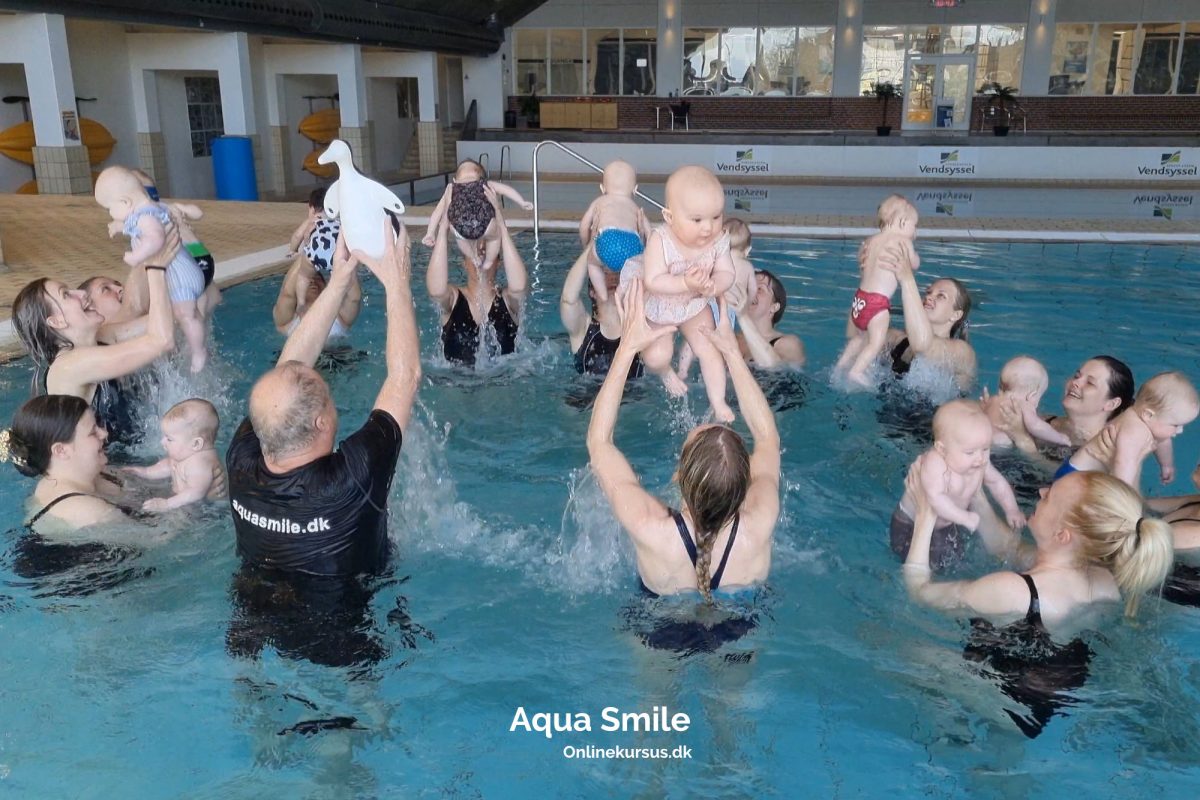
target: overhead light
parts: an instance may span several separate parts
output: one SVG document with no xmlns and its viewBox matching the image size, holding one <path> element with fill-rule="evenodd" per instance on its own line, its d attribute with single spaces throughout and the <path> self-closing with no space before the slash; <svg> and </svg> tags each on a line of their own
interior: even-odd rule
<svg viewBox="0 0 1200 800">
<path fill-rule="evenodd" d="M 949 8 L 958 7 L 964 4 L 965 0 L 929 0 L 930 6 L 937 8 Z"/>
</svg>

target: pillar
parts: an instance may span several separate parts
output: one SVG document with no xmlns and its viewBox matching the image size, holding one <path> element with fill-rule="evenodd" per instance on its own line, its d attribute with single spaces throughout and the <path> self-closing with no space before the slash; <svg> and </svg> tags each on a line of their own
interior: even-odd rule
<svg viewBox="0 0 1200 800">
<path fill-rule="evenodd" d="M 657 96 L 678 95 L 682 94 L 683 50 L 682 0 L 658 0 L 658 25 L 655 73 Z"/>
<path fill-rule="evenodd" d="M 836 97 L 851 97 L 860 95 L 863 41 L 862 7 L 865 0 L 842 0 L 839 4 L 837 24 L 834 40 L 834 72 L 832 86 L 832 95 Z"/>
<path fill-rule="evenodd" d="M 152 177 L 161 196 L 169 196 L 171 192 L 164 137 L 160 131 L 140 132 L 136 133 L 140 169 Z"/>
<path fill-rule="evenodd" d="M 1025 49 L 1019 90 L 1021 95 L 1047 95 L 1052 65 L 1054 37 L 1056 18 L 1056 0 L 1030 0 L 1029 20 L 1026 28 Z"/>
</svg>

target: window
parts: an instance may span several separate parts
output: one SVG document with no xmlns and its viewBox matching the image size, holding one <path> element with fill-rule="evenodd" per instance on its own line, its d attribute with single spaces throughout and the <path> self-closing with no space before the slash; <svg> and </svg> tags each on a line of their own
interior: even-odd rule
<svg viewBox="0 0 1200 800">
<path fill-rule="evenodd" d="M 798 29 L 797 38 L 796 69 L 796 85 L 791 93 L 797 95 L 830 95 L 832 91 L 833 67 L 833 27 L 803 27 Z"/>
<path fill-rule="evenodd" d="M 1064 23 L 1056 26 L 1048 94 L 1122 95 L 1135 94 L 1195 94 L 1200 76 L 1200 23 Z"/>
<path fill-rule="evenodd" d="M 809 94 L 828 94 L 832 83 L 832 28 L 771 28 L 685 29 L 683 93 L 732 96 L 787 96 Z"/>
<path fill-rule="evenodd" d="M 516 34 L 516 66 L 515 75 L 517 95 L 548 94 L 548 81 L 547 60 L 548 50 L 546 29 L 517 29 Z"/>
<path fill-rule="evenodd" d="M 583 93 L 583 31 L 578 29 L 550 30 L 550 79 L 547 93 L 555 95 L 578 95 Z"/>
<path fill-rule="evenodd" d="M 593 95 L 615 95 L 620 93 L 621 49 L 621 29 L 589 29 L 586 31 L 588 82 L 587 93 Z"/>
<path fill-rule="evenodd" d="M 1197 94 L 1200 89 L 1200 23 L 1188 23 L 1183 41 L 1179 72 L 1177 94 Z"/>
<path fill-rule="evenodd" d="M 219 82 L 217 77 L 185 77 L 184 82 L 191 139 L 192 153 L 194 158 L 211 156 L 211 143 L 213 139 L 224 134 Z"/>
<path fill-rule="evenodd" d="M 623 49 L 621 95 L 656 95 L 657 29 L 649 29 L 625 29 L 622 33 Z"/>
<path fill-rule="evenodd" d="M 890 82 L 899 87 L 903 87 L 906 48 L 905 41 L 906 33 L 903 26 L 869 26 L 863 28 L 863 48 L 860 86 L 861 92 L 868 92 L 875 83 Z"/>
<path fill-rule="evenodd" d="M 976 90 L 981 89 L 984 83 L 994 82 L 1006 86 L 1020 87 L 1024 50 L 1024 26 L 1016 25 L 980 25 L 975 47 L 976 58 Z"/>
<path fill-rule="evenodd" d="M 1134 77 L 1133 90 L 1134 94 L 1167 94 L 1171 92 L 1176 78 L 1176 64 L 1179 53 L 1181 24 L 1164 24 L 1142 23 L 1143 36 L 1140 55 Z"/>
</svg>

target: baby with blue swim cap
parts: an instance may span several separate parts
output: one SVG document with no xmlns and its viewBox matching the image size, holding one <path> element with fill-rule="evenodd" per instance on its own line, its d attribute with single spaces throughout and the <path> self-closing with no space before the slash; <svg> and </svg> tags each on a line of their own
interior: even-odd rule
<svg viewBox="0 0 1200 800">
<path fill-rule="evenodd" d="M 605 166 L 600 186 L 602 195 L 592 202 L 581 220 L 579 231 L 581 244 L 588 248 L 588 274 L 594 293 L 601 302 L 607 301 L 608 293 L 605 269 L 619 273 L 627 260 L 640 255 L 644 249 L 644 242 L 649 233 L 649 227 L 644 214 L 633 198 L 637 188 L 637 173 L 626 161 L 616 160 Z"/>
</svg>

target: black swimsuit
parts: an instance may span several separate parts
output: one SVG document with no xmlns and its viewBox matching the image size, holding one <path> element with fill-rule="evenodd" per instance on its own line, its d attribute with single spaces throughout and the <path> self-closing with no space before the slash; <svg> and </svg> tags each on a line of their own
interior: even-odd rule
<svg viewBox="0 0 1200 800">
<path fill-rule="evenodd" d="M 575 369 L 581 374 L 606 375 L 610 369 L 613 358 L 620 344 L 620 338 L 612 339 L 604 336 L 598 321 L 592 319 L 579 349 L 575 354 Z M 643 377 L 644 369 L 641 359 L 636 355 L 628 373 L 628 379 Z"/>
<path fill-rule="evenodd" d="M 911 365 L 911 361 L 906 361 L 902 358 L 909 349 L 909 340 L 906 335 L 890 352 L 892 370 L 895 375 L 905 375 L 910 371 Z"/>
<path fill-rule="evenodd" d="M 1028 709 L 1029 715 L 1019 714 L 1009 709 L 1003 709 L 1029 739 L 1038 736 L 1059 708 L 1075 704 L 1075 699 L 1064 693 L 1081 687 L 1086 680 L 1092 651 L 1085 642 L 1077 638 L 1065 646 L 1055 643 L 1046 629 L 1040 614 L 1040 600 L 1036 586 L 1030 574 L 1019 574 L 1030 590 L 1030 601 L 1024 619 L 999 628 L 984 619 L 971 619 L 972 630 L 963 656 L 968 660 L 988 665 L 1004 693 Z"/>
<path fill-rule="evenodd" d="M 442 328 L 442 339 L 444 356 L 448 361 L 474 367 L 482 333 L 481 328 L 474 320 L 469 304 L 463 292 L 456 289 L 457 298 L 448 318 Z M 486 318 L 494 329 L 501 356 L 515 352 L 518 325 L 509 311 L 501 293 L 497 292 Z"/>
<path fill-rule="evenodd" d="M 695 567 L 698 558 L 697 549 L 682 513 L 672 509 L 671 514 L 676 524 L 677 530 L 691 562 Z M 725 567 L 737 535 L 740 519 L 740 513 L 735 515 L 729 539 L 716 571 L 712 575 L 710 583 L 710 589 L 715 591 L 719 588 Z M 650 596 L 657 597 L 658 595 L 650 590 L 639 579 L 643 592 Z"/>
</svg>

